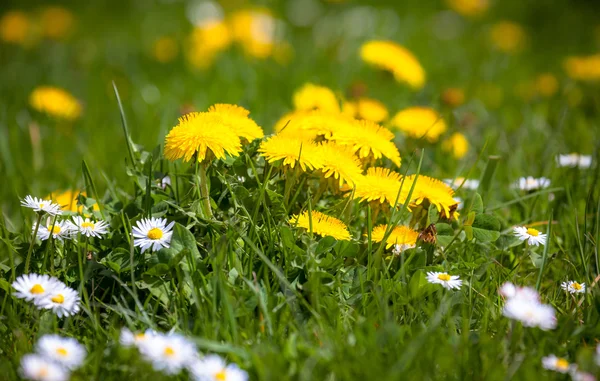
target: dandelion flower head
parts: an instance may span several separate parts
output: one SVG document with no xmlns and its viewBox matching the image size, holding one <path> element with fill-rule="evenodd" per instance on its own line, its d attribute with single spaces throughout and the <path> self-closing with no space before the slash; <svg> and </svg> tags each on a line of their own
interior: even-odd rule
<svg viewBox="0 0 600 381">
<path fill-rule="evenodd" d="M 348 101 L 343 104 L 343 113 L 358 119 L 365 119 L 377 123 L 381 123 L 387 120 L 389 116 L 388 110 L 384 104 L 377 100 L 363 97 L 353 101 Z"/>
<path fill-rule="evenodd" d="M 451 153 L 456 159 L 460 159 L 464 157 L 467 153 L 469 148 L 469 144 L 467 139 L 463 133 L 456 132 L 447 139 L 442 143 L 442 149 L 447 152 Z"/>
<path fill-rule="evenodd" d="M 42 86 L 32 90 L 34 91 L 30 94 L 29 101 L 31 107 L 38 111 L 60 119 L 71 121 L 78 119 L 81 115 L 82 111 L 82 107 L 78 100 L 69 93 L 61 88 L 46 86 Z"/>
<path fill-rule="evenodd" d="M 332 142 L 326 142 L 318 145 L 317 148 L 318 153 L 321 157 L 323 165 L 321 169 L 323 173 L 324 178 L 332 177 L 338 181 L 340 188 L 345 184 L 347 184 L 352 187 L 362 174 L 361 163 L 357 156 L 352 151 L 349 147 L 338 145 Z"/>
<path fill-rule="evenodd" d="M 310 230 L 312 226 L 312 232 L 323 237 L 330 236 L 338 240 L 350 240 L 350 234 L 346 225 L 340 220 L 334 217 L 326 215 L 318 211 L 314 211 L 309 215 L 308 211 L 307 211 L 300 215 L 293 215 L 290 220 L 290 223 L 302 228 Z"/>
<path fill-rule="evenodd" d="M 220 116 L 225 124 L 228 125 L 231 130 L 240 137 L 250 142 L 251 141 L 262 138 L 264 135 L 262 128 L 256 124 L 253 120 L 249 118 L 249 111 L 242 107 L 236 105 L 226 104 L 215 104 L 209 108 L 208 112 L 216 114 Z"/>
<path fill-rule="evenodd" d="M 418 60 L 408 49 L 392 41 L 373 40 L 365 43 L 361 46 L 360 54 L 363 61 L 378 68 L 391 72 L 397 81 L 404 82 L 416 90 L 423 88 L 425 81 L 425 72 Z"/>
<path fill-rule="evenodd" d="M 321 86 L 310 83 L 306 83 L 293 94 L 293 103 L 296 110 L 320 110 L 332 113 L 339 113 L 340 111 L 339 103 L 334 92 L 330 89 L 324 86 Z"/>
<path fill-rule="evenodd" d="M 439 139 L 440 135 L 446 131 L 447 127 L 445 122 L 439 113 L 432 109 L 427 107 L 411 107 L 400 111 L 391 119 L 391 126 L 401 131 L 407 136 L 414 139 L 419 139 L 423 138 L 431 143 L 435 143 Z"/>
<path fill-rule="evenodd" d="M 292 137 L 278 135 L 274 135 L 261 143 L 260 147 L 258 151 L 265 157 L 267 161 L 271 163 L 276 161 L 283 160 L 283 165 L 288 165 L 294 169 L 297 163 L 303 171 L 323 168 L 323 159 L 316 144 L 309 141 L 305 141 Z"/>
<path fill-rule="evenodd" d="M 394 245 L 405 245 L 413 247 L 415 246 L 419 233 L 410 228 L 406 226 L 395 226 L 392 230 L 389 237 L 386 241 L 386 248 L 388 249 Z M 388 225 L 379 225 L 374 228 L 371 234 L 371 240 L 375 242 L 382 242 L 384 238 L 386 230 L 388 229 Z"/>
</svg>

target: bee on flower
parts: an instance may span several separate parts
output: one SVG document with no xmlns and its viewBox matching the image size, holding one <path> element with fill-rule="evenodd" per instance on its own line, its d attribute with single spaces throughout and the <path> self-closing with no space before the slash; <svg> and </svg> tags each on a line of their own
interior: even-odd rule
<svg viewBox="0 0 600 381">
<path fill-rule="evenodd" d="M 21 205 L 32 209 L 38 213 L 47 213 L 52 216 L 58 215 L 62 214 L 60 205 L 49 200 L 43 200 L 29 195 L 23 200 L 21 200 Z"/>
<path fill-rule="evenodd" d="M 72 223 L 70 223 L 70 229 L 74 232 L 78 232 L 83 235 L 87 237 L 95 237 L 100 238 L 104 235 L 108 233 L 108 225 L 105 221 L 101 220 L 94 222 L 89 219 L 91 218 L 85 218 L 85 219 L 80 216 L 75 216 Z"/>
<path fill-rule="evenodd" d="M 83 364 L 86 356 L 86 348 L 74 338 L 62 337 L 58 335 L 44 335 L 39 340 L 36 345 L 37 354 L 38 353 L 46 358 L 50 359 L 64 367 L 71 370 L 78 368 Z"/>
<path fill-rule="evenodd" d="M 544 369 L 555 371 L 561 373 L 566 373 L 573 369 L 574 365 L 571 365 L 566 359 L 558 357 L 553 354 L 542 358 L 542 365 Z"/>
<path fill-rule="evenodd" d="M 217 355 L 208 355 L 195 361 L 188 367 L 195 381 L 220 381 L 224 380 L 231 381 L 248 381 L 248 374 L 242 370 L 235 364 L 227 364 L 226 361 Z"/>
<path fill-rule="evenodd" d="M 150 362 L 155 370 L 171 375 L 177 374 L 195 359 L 197 355 L 196 347 L 190 340 L 178 334 L 160 334 L 148 335 L 146 339 L 138 342 L 138 347 L 143 357 Z"/>
<path fill-rule="evenodd" d="M 169 248 L 172 235 L 172 230 L 175 223 L 174 221 L 168 224 L 166 219 L 154 218 L 146 218 L 139 220 L 133 228 L 134 246 L 140 247 L 142 252 L 144 252 L 150 248 L 152 252 L 160 250 L 162 248 Z"/>
<path fill-rule="evenodd" d="M 434 284 L 439 284 L 448 290 L 456 289 L 460 289 L 462 285 L 462 280 L 459 279 L 459 276 L 454 275 L 450 275 L 445 272 L 428 272 L 426 277 L 429 283 Z"/>
<path fill-rule="evenodd" d="M 542 233 L 534 228 L 529 228 L 522 226 L 518 226 L 513 228 L 513 233 L 522 241 L 526 241 L 530 245 L 537 246 L 542 245 L 542 246 L 546 245 L 547 241 L 547 234 Z"/>
<path fill-rule="evenodd" d="M 51 360 L 38 354 L 27 354 L 21 358 L 20 364 L 21 364 L 20 372 L 23 378 L 35 381 L 67 381 L 70 376 L 69 371 L 65 368 Z"/>
<path fill-rule="evenodd" d="M 579 283 L 575 281 L 569 281 L 567 282 L 562 282 L 561 284 L 561 288 L 571 294 L 584 293 L 586 292 L 586 287 L 585 283 Z"/>
</svg>

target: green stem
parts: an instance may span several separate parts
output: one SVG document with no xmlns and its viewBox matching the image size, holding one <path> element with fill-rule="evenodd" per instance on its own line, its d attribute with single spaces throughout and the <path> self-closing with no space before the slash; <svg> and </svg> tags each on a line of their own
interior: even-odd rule
<svg viewBox="0 0 600 381">
<path fill-rule="evenodd" d="M 30 245 L 26 259 L 25 268 L 25 274 L 28 274 L 29 272 L 30 261 L 33 248 L 37 235 L 40 223 L 43 216 L 43 213 L 38 213 L 38 217 L 31 242 Z"/>
<path fill-rule="evenodd" d="M 539 291 L 541 283 L 542 278 L 542 274 L 547 260 L 547 257 L 551 239 L 552 226 L 553 216 L 553 211 L 551 211 L 549 216 L 547 229 L 546 230 L 546 244 L 544 245 L 544 249 L 542 262 L 538 276 L 536 284 L 536 290 Z"/>
<path fill-rule="evenodd" d="M 79 269 L 80 283 L 79 287 L 80 291 L 83 295 L 84 300 L 91 314 L 91 309 L 89 297 L 87 291 L 85 287 L 85 277 L 83 269 L 83 258 L 87 257 L 87 253 L 88 243 L 89 237 L 85 236 L 85 243 L 84 248 L 83 255 L 78 255 L 78 263 Z M 81 239 L 81 233 L 80 236 Z"/>
<path fill-rule="evenodd" d="M 205 163 L 200 163 L 197 167 L 199 182 L 198 186 L 200 190 L 201 200 L 203 204 L 207 218 L 212 219 L 213 215 L 210 203 L 210 197 L 209 190 L 208 181 L 206 173 Z"/>
</svg>

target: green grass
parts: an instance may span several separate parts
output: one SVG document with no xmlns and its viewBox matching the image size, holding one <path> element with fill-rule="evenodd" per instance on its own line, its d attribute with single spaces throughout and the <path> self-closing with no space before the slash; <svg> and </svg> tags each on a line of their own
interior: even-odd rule
<svg viewBox="0 0 600 381">
<path fill-rule="evenodd" d="M 437 38 L 431 27 L 446 8 L 442 2 L 379 2 L 370 8 L 376 23 L 362 35 L 313 41 L 314 28 L 287 27 L 285 36 L 296 52 L 289 65 L 246 57 L 237 47 L 230 48 L 205 72 L 190 68 L 181 54 L 170 64 L 157 64 L 147 52 L 157 36 L 172 35 L 182 43 L 191 29 L 184 4 L 161 2 L 121 2 L 65 3 L 76 14 L 78 32 L 65 42 L 44 41 L 31 48 L 0 44 L 0 292 L 0 369 L 4 380 L 18 379 L 19 360 L 47 332 L 76 337 L 89 350 L 85 364 L 72 379 L 169 379 L 153 370 L 134 353 L 118 346 L 119 329 L 177 331 L 193 339 L 202 353 L 218 353 L 247 370 L 252 380 L 344 380 L 441 379 L 446 380 L 565 379 L 569 377 L 541 369 L 541 358 L 552 353 L 578 363 L 581 369 L 600 375 L 592 355 L 600 338 L 600 244 L 599 97 L 597 83 L 578 83 L 566 77 L 561 65 L 565 56 L 596 53 L 600 42 L 594 38 L 596 4 L 565 0 L 542 6 L 533 2 L 497 2 L 481 19 L 471 20 L 453 15 L 462 33 L 451 41 Z M 239 157 L 213 162 L 207 169 L 214 219 L 205 218 L 197 191 L 195 166 L 162 158 L 164 136 L 177 122 L 181 107 L 190 104 L 200 111 L 217 102 L 244 105 L 268 134 L 280 116 L 292 109 L 292 92 L 306 82 L 320 83 L 343 95 L 357 81 L 367 84 L 369 97 L 381 100 L 393 113 L 410 105 L 427 105 L 439 109 L 452 131 L 462 131 L 472 144 L 467 157 L 456 161 L 435 144 L 395 137 L 403 160 L 398 172 L 448 178 L 464 175 L 482 180 L 480 205 L 475 191 L 459 190 L 465 206 L 458 221 L 439 225 L 436 248 L 422 246 L 390 261 L 389 250 L 364 238 L 374 224 L 396 221 L 408 225 L 412 216 L 405 210 L 374 212 L 369 206 L 326 191 L 314 205 L 313 199 L 321 184 L 317 176 L 299 174 L 288 201 L 284 196 L 287 174 L 279 165 L 266 164 L 257 152 L 259 141 L 247 145 Z M 82 292 L 82 313 L 62 320 L 12 296 L 11 282 L 24 271 L 35 216 L 18 202 L 28 194 L 40 197 L 70 188 L 84 190 L 100 203 L 102 217 L 110 222 L 111 234 L 106 239 L 35 243 L 32 258 L 32 272 L 49 273 Z M 357 52 L 362 42 L 372 38 L 390 38 L 413 50 L 427 72 L 427 86 L 417 93 L 361 63 Z M 542 300 L 557 309 L 557 329 L 549 331 L 523 327 L 502 316 L 503 301 L 496 290 L 505 281 L 539 288 Z M 72 123 L 61 122 L 30 109 L 27 97 L 35 87 L 48 84 L 66 88 L 85 104 L 82 118 Z M 178 222 L 172 249 L 153 254 L 130 250 L 130 226 L 149 214 Z M 289 217 L 309 208 L 336 216 L 348 224 L 353 240 L 346 242 L 320 237 L 290 224 Z M 490 48 L 486 34 L 493 21 L 511 19 L 524 25 L 529 35 L 528 49 L 511 57 Z M 560 80 L 560 91 L 551 98 L 526 101 L 513 94 L 516 84 L 550 71 Z M 531 223 L 550 234 L 548 246 L 535 248 L 515 244 L 511 227 Z M 321 4 L 328 31 L 340 29 L 349 11 L 367 3 Z M 571 152 L 595 155 L 592 168 L 584 170 L 556 168 L 554 155 Z M 461 290 L 450 292 L 426 282 L 426 271 L 446 271 L 465 280 Z M 551 189 L 528 194 L 510 188 L 512 181 L 527 175 L 550 177 Z M 465 88 L 468 102 L 454 110 L 442 104 L 441 93 L 450 86 Z M 470 210 L 498 225 L 471 239 L 468 222 Z M 574 299 L 560 288 L 561 281 L 585 282 L 590 291 Z M 161 95 L 156 103 L 146 103 L 141 92 L 154 85 Z M 490 83 L 504 93 L 500 105 L 489 101 Z M 164 173 L 171 175 L 173 187 L 164 191 L 155 186 Z M 35 11 L 39 5 L 15 3 L 0 8 Z M 39 126 L 41 145 L 31 145 L 31 124 Z M 286 21 L 286 3 L 272 5 L 273 12 Z M 574 88 L 583 95 L 578 105 L 568 101 Z M 91 251 L 93 259 L 83 261 L 83 281 L 78 264 Z M 121 96 L 122 111 L 114 94 L 113 80 Z M 129 136 L 125 136 L 121 116 L 126 118 Z M 428 213 L 430 222 L 439 222 L 435 212 Z"/>
</svg>

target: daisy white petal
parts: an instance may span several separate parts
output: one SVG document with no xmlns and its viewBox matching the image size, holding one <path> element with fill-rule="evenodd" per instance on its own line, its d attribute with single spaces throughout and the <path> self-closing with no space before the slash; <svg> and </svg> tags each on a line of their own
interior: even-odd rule
<svg viewBox="0 0 600 381">
<path fill-rule="evenodd" d="M 458 177 L 454 179 L 445 179 L 442 181 L 454 189 L 461 187 L 461 189 L 473 190 L 477 190 L 479 186 L 479 180 L 473 179 L 466 179 L 463 177 Z"/>
<path fill-rule="evenodd" d="M 48 218 L 46 225 L 40 225 L 37 232 L 37 238 L 43 241 L 49 239 L 51 235 L 55 239 L 61 241 L 64 239 L 69 239 L 73 238 L 74 234 L 72 224 L 66 221 L 62 221 L 56 220 L 55 222 L 53 218 Z M 31 231 L 35 231 L 35 226 L 33 226 Z"/>
<path fill-rule="evenodd" d="M 105 221 L 101 220 L 95 221 L 91 221 L 90 218 L 85 218 L 85 219 L 80 216 L 74 216 L 71 225 L 72 230 L 88 237 L 94 237 L 101 238 L 101 236 L 108 233 L 108 225 Z"/>
<path fill-rule="evenodd" d="M 566 291 L 572 294 L 579 293 L 585 293 L 586 289 L 585 283 L 579 283 L 575 281 L 567 281 L 569 282 L 564 282 L 561 284 L 561 288 L 562 288 Z"/>
<path fill-rule="evenodd" d="M 33 301 L 41 299 L 47 296 L 60 282 L 54 278 L 47 275 L 31 274 L 26 274 L 17 278 L 11 285 L 17 290 L 14 294 L 16 297 L 24 299 L 28 301 Z"/>
<path fill-rule="evenodd" d="M 21 367 L 20 371 L 23 378 L 36 381 L 64 381 L 68 380 L 70 376 L 68 370 L 57 364 L 51 360 L 38 354 L 27 354 L 21 358 Z"/>
<path fill-rule="evenodd" d="M 59 215 L 62 213 L 61 210 L 60 205 L 54 203 L 50 200 L 43 200 L 29 195 L 23 200 L 21 200 L 21 205 L 32 209 L 36 212 L 43 212 L 47 213 L 52 216 Z"/>
<path fill-rule="evenodd" d="M 121 331 L 119 339 L 120 344 L 125 347 L 137 346 L 145 340 L 157 334 L 155 331 L 149 329 L 144 332 L 135 333 L 124 327 Z"/>
<path fill-rule="evenodd" d="M 545 369 L 554 371 L 562 373 L 567 373 L 571 369 L 571 365 L 566 359 L 557 357 L 553 354 L 542 358 L 542 365 Z"/>
<path fill-rule="evenodd" d="M 234 364 L 227 364 L 224 359 L 217 355 L 209 355 L 193 362 L 189 367 L 189 368 L 194 380 L 199 381 L 248 381 L 248 374 L 244 371 Z"/>
<path fill-rule="evenodd" d="M 186 338 L 178 334 L 171 334 L 167 335 L 161 334 L 155 334 L 138 343 L 138 347 L 143 357 L 150 362 L 155 370 L 163 372 L 167 374 L 177 374 L 195 360 L 197 356 L 196 348 L 194 344 Z"/>
<path fill-rule="evenodd" d="M 154 252 L 159 250 L 164 247 L 165 248 L 170 247 L 170 242 L 172 235 L 172 229 L 175 223 L 174 221 L 167 225 L 167 219 L 151 218 L 149 219 L 144 219 L 137 221 L 136 225 L 132 229 L 132 234 L 134 238 L 134 246 L 140 247 L 142 252 L 144 252 L 149 249 Z"/>
<path fill-rule="evenodd" d="M 514 320 L 520 321 L 525 327 L 538 327 L 544 330 L 554 329 L 556 326 L 556 322 L 555 311 L 551 306 L 532 301 L 525 298 L 514 297 L 507 300 L 504 306 L 503 311 L 504 316 Z"/>
<path fill-rule="evenodd" d="M 518 226 L 513 228 L 513 233 L 522 241 L 526 241 L 530 245 L 536 246 L 541 245 L 545 245 L 547 241 L 547 234 L 542 233 L 534 228 L 529 228 L 522 226 Z"/>
<path fill-rule="evenodd" d="M 78 312 L 80 308 L 79 305 L 80 299 L 78 294 L 76 291 L 62 283 L 58 283 L 44 298 L 36 299 L 35 304 L 41 309 L 51 309 L 58 317 L 69 316 L 73 315 Z"/>
<path fill-rule="evenodd" d="M 85 347 L 74 338 L 64 337 L 57 335 L 45 335 L 40 338 L 36 345 L 36 351 L 43 356 L 54 361 L 59 364 L 71 370 L 75 369 L 81 366 L 86 356 L 86 352 Z"/>
<path fill-rule="evenodd" d="M 592 155 L 582 155 L 575 153 L 571 154 L 562 154 L 557 156 L 556 159 L 557 165 L 560 167 L 572 167 L 570 168 L 578 167 L 582 169 L 590 168 L 592 161 Z"/>
<path fill-rule="evenodd" d="M 453 276 L 446 273 L 440 272 L 427 272 L 427 279 L 429 283 L 442 285 L 445 288 L 449 290 L 454 289 L 459 289 L 462 285 L 462 280 L 459 280 L 459 276 Z"/>
<path fill-rule="evenodd" d="M 513 188 L 522 190 L 527 191 L 532 191 L 540 189 L 548 188 L 550 185 L 550 180 L 544 177 L 539 178 L 535 178 L 531 176 L 526 177 L 522 177 L 516 182 L 512 186 Z"/>
</svg>

